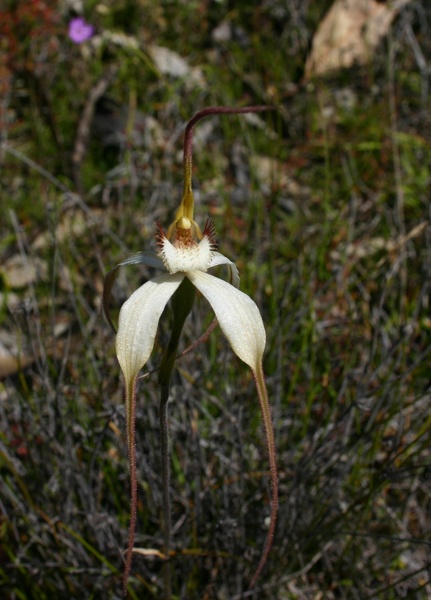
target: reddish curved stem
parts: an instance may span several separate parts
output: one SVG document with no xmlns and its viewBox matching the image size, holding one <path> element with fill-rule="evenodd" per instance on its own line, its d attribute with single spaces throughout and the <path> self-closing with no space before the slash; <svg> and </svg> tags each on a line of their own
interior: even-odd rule
<svg viewBox="0 0 431 600">
<path fill-rule="evenodd" d="M 193 133 L 194 127 L 198 121 L 208 116 L 214 115 L 233 114 L 256 113 L 271 110 L 275 110 L 275 107 L 267 105 L 258 105 L 256 106 L 234 107 L 214 106 L 208 107 L 196 113 L 188 122 L 185 130 L 184 141 L 184 151 L 183 155 L 184 167 L 184 190 L 186 191 L 191 184 L 192 166 L 192 151 Z"/>
<path fill-rule="evenodd" d="M 262 366 L 261 362 L 253 373 L 259 398 L 265 433 L 270 470 L 271 486 L 271 504 L 270 523 L 263 551 L 258 565 L 250 583 L 249 589 L 253 588 L 262 571 L 267 560 L 272 546 L 275 532 L 278 509 L 278 474 L 276 460 L 276 455 L 275 440 L 269 402 Z"/>
<path fill-rule="evenodd" d="M 126 409 L 127 427 L 128 455 L 130 474 L 131 501 L 130 506 L 130 518 L 128 538 L 128 544 L 125 564 L 123 578 L 123 588 L 124 596 L 127 597 L 127 583 L 131 570 L 136 526 L 138 493 L 137 492 L 136 446 L 136 429 L 135 425 L 136 419 L 136 390 L 137 378 L 135 377 L 130 387 L 126 384 Z"/>
</svg>

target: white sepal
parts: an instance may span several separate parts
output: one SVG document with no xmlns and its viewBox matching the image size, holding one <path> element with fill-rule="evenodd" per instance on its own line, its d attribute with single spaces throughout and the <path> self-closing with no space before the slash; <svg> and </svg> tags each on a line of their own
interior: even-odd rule
<svg viewBox="0 0 431 600">
<path fill-rule="evenodd" d="M 196 271 L 187 274 L 188 278 L 205 297 L 212 307 L 223 331 L 237 356 L 255 371 L 262 358 L 266 341 L 266 335 L 262 319 L 258 308 L 254 301 L 248 296 L 228 283 L 207 273 Z"/>
<path fill-rule="evenodd" d="M 177 289 L 185 275 L 180 273 L 175 275 L 166 274 L 156 277 L 136 290 L 122 306 L 119 316 L 119 325 L 116 340 L 116 346 L 117 356 L 126 381 L 127 386 L 136 377 L 139 371 L 146 363 L 152 351 L 160 317 L 168 301 Z"/>
</svg>

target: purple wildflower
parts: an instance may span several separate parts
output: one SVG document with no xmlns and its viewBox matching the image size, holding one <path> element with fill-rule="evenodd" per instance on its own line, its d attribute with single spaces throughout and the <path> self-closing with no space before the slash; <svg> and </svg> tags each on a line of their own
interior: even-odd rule
<svg viewBox="0 0 431 600">
<path fill-rule="evenodd" d="M 68 35 L 71 40 L 76 44 L 80 44 L 91 38 L 94 34 L 94 29 L 93 25 L 87 23 L 83 17 L 76 17 L 71 19 L 69 23 Z"/>
</svg>

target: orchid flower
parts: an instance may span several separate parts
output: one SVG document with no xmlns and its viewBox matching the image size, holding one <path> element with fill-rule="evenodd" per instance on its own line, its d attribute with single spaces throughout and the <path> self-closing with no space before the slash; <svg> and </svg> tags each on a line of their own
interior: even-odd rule
<svg viewBox="0 0 431 600">
<path fill-rule="evenodd" d="M 146 282 L 134 292 L 121 308 L 116 339 L 116 354 L 125 379 L 126 414 L 132 502 L 128 549 L 124 577 L 125 594 L 131 566 L 136 521 L 137 487 L 135 445 L 136 387 L 139 374 L 152 353 L 159 321 L 167 303 L 171 300 L 174 317 L 172 334 L 162 360 L 158 378 L 161 389 L 160 419 L 162 436 L 163 472 L 165 483 L 169 478 L 167 419 L 167 405 L 171 373 L 178 354 L 178 344 L 183 325 L 192 307 L 196 289 L 204 296 L 214 311 L 216 318 L 236 355 L 252 369 L 263 418 L 270 466 L 272 501 L 270 525 L 262 555 L 250 584 L 253 587 L 264 566 L 272 544 L 278 506 L 278 496 L 275 445 L 268 398 L 262 366 L 262 361 L 266 340 L 265 328 L 258 308 L 253 300 L 239 289 L 239 274 L 234 263 L 216 250 L 216 239 L 213 222 L 207 220 L 203 233 L 194 219 L 194 202 L 191 184 L 192 174 L 192 138 L 194 125 L 203 117 L 215 114 L 258 112 L 272 108 L 265 106 L 241 108 L 210 107 L 196 114 L 187 125 L 184 142 L 184 187 L 182 199 L 173 221 L 166 233 L 159 223 L 156 237 L 157 251 L 138 252 L 121 262 L 106 275 L 104 290 L 104 308 L 109 320 L 109 296 L 119 268 L 126 265 L 141 264 L 160 269 L 163 273 Z M 165 541 L 165 556 L 170 556 L 170 501 L 165 497 L 164 513 Z M 227 270 L 227 280 L 220 279 L 209 272 L 212 268 L 225 265 Z"/>
</svg>

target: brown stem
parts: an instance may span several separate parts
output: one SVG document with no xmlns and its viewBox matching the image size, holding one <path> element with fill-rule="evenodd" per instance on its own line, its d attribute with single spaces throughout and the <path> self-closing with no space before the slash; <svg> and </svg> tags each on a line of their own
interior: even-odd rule
<svg viewBox="0 0 431 600">
<path fill-rule="evenodd" d="M 266 562 L 272 546 L 276 525 L 278 509 L 278 476 L 276 460 L 276 453 L 274 433 L 271 416 L 268 396 L 263 373 L 261 362 L 253 373 L 255 380 L 259 398 L 265 433 L 270 470 L 271 486 L 271 505 L 270 524 L 261 558 L 248 588 L 252 589 L 261 573 Z"/>
<path fill-rule="evenodd" d="M 202 335 L 198 338 L 190 345 L 183 350 L 175 360 L 178 360 L 196 348 L 199 344 L 204 343 L 208 341 L 210 335 L 218 325 L 218 321 L 215 317 Z"/>
<path fill-rule="evenodd" d="M 191 185 L 192 163 L 192 153 L 193 131 L 194 127 L 199 120 L 208 116 L 223 114 L 234 114 L 255 113 L 270 110 L 275 110 L 275 107 L 267 105 L 256 105 L 258 106 L 234 107 L 214 106 L 208 107 L 196 113 L 189 121 L 186 127 L 184 138 L 184 152 L 183 157 L 184 165 L 184 193 Z"/>
<path fill-rule="evenodd" d="M 137 378 L 135 377 L 130 388 L 126 381 L 126 399 L 128 451 L 128 456 L 130 472 L 131 504 L 130 502 L 130 518 L 127 551 L 123 577 L 123 588 L 124 596 L 127 597 L 127 584 L 131 569 L 136 526 L 137 510 L 137 502 L 138 498 L 137 489 L 136 451 L 136 430 L 135 426 L 136 420 L 136 390 Z"/>
<path fill-rule="evenodd" d="M 163 356 L 158 379 L 161 391 L 159 415 L 161 442 L 162 464 L 163 508 L 164 553 L 168 558 L 163 570 L 164 580 L 164 596 L 166 600 L 170 600 L 172 583 L 171 564 L 169 560 L 171 541 L 171 511 L 169 491 L 170 485 L 169 439 L 168 416 L 168 406 L 171 376 L 176 358 L 179 341 L 185 321 L 192 308 L 196 291 L 188 279 L 184 279 L 180 286 L 174 294 L 171 301 L 174 317 L 171 335 L 167 347 Z"/>
</svg>

